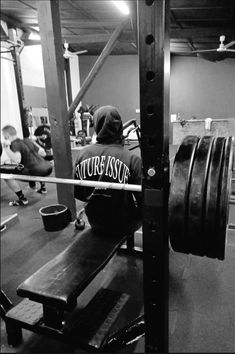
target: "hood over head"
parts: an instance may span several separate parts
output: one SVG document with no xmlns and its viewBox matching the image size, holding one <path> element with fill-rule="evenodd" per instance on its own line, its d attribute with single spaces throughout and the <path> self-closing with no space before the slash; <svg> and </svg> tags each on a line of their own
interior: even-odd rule
<svg viewBox="0 0 235 354">
<path fill-rule="evenodd" d="M 123 126 L 120 114 L 116 108 L 112 106 L 102 106 L 95 111 L 93 118 L 95 131 L 97 136 L 96 137 L 97 143 L 106 144 L 121 143 L 123 139 Z"/>
</svg>

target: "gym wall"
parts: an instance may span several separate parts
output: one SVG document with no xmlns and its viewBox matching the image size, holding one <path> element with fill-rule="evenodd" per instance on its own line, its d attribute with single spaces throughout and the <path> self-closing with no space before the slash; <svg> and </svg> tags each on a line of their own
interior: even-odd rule
<svg viewBox="0 0 235 354">
<path fill-rule="evenodd" d="M 180 113 L 181 118 L 186 119 L 192 119 L 192 115 L 199 119 L 203 119 L 209 117 L 213 119 L 225 119 L 230 118 L 235 121 L 235 59 L 228 59 L 218 62 L 210 62 L 201 58 L 177 57 L 172 57 L 171 64 L 171 113 Z M 235 135 L 235 124 L 233 132 Z"/>
<path fill-rule="evenodd" d="M 88 90 L 82 101 L 83 104 L 94 105 L 112 105 L 118 108 L 122 116 L 124 122 L 130 119 L 136 119 L 139 123 L 139 114 L 135 112 L 139 107 L 139 84 L 138 55 L 125 55 L 123 56 L 109 56 L 100 71 L 95 78 Z M 80 72 L 81 86 L 97 59 L 97 56 L 83 56 L 81 54 L 79 58 L 80 62 Z"/>
<path fill-rule="evenodd" d="M 179 113 L 183 119 L 192 119 L 192 116 L 202 119 L 209 117 L 216 119 L 225 119 L 229 118 L 231 133 L 235 135 L 235 102 L 234 98 L 235 86 L 235 59 L 228 59 L 215 63 L 207 61 L 201 58 L 195 58 L 177 57 L 171 56 L 170 110 L 173 115 Z M 83 100 L 84 103 L 97 105 L 110 104 L 118 107 L 123 116 L 124 121 L 135 117 L 139 122 L 139 114 L 136 114 L 136 108 L 139 108 L 139 79 L 138 56 L 130 55 L 126 56 L 110 56 L 106 61 L 87 92 Z M 97 57 L 87 56 L 80 56 L 80 67 L 81 83 L 82 83 L 96 61 Z M 172 124 L 170 124 L 170 143 L 172 140 Z"/>
<path fill-rule="evenodd" d="M 229 118 L 231 133 L 235 135 L 235 102 L 234 98 L 235 84 L 235 59 L 228 59 L 215 63 L 199 58 L 177 57 L 172 55 L 171 62 L 170 109 L 172 114 L 180 113 L 181 118 L 186 119 L 191 119 L 193 115 L 199 119 L 204 119 L 208 117 L 216 119 L 225 119 Z M 111 56 L 106 61 L 89 88 L 82 101 L 83 105 L 103 105 L 110 104 L 118 107 L 125 121 L 132 118 L 136 118 L 139 122 L 139 113 L 135 113 L 139 106 L 139 80 L 138 55 Z M 22 71 L 25 88 L 25 96 L 26 104 L 36 107 L 43 107 L 46 99 L 45 88 L 40 84 L 44 79 L 43 74 L 34 70 L 42 70 L 42 60 L 39 64 L 41 68 L 31 68 L 31 76 L 25 72 L 25 68 L 29 68 L 30 65 L 35 65 L 27 51 L 33 47 L 27 47 L 22 51 L 21 58 Z M 97 56 L 92 56 L 80 55 L 79 59 L 80 81 L 81 85 L 95 63 Z M 79 81 L 77 69 L 71 64 L 71 80 L 75 82 Z M 170 124 L 170 143 L 172 134 L 172 124 Z M 79 82 L 77 82 L 76 90 L 78 90 Z M 40 75 L 40 79 L 35 77 Z M 35 82 L 35 80 L 40 80 L 40 82 Z"/>
<path fill-rule="evenodd" d="M 1 59 L 1 105 L 0 103 L 1 109 L 1 125 L 0 123 L 1 128 L 8 124 L 13 125 L 16 129 L 19 137 L 22 137 L 22 129 L 20 115 L 17 91 L 15 77 L 13 62 L 5 59 Z M 11 54 L 4 54 L 5 57 L 12 59 Z M 2 141 L 2 134 L 1 139 Z"/>
</svg>

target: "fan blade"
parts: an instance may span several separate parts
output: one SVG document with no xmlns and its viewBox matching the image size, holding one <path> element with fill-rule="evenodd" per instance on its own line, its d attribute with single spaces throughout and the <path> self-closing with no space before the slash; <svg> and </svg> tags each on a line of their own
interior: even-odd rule
<svg viewBox="0 0 235 354">
<path fill-rule="evenodd" d="M 177 54 L 175 55 L 189 56 L 193 56 L 191 55 L 196 56 L 197 53 L 194 53 L 190 51 L 185 52 L 181 51 L 174 51 L 170 52 L 174 55 Z"/>
<path fill-rule="evenodd" d="M 204 49 L 206 50 L 195 50 L 190 52 L 193 53 L 198 53 L 211 52 L 215 52 L 218 50 L 216 49 L 206 49 L 208 50 Z"/>
<path fill-rule="evenodd" d="M 226 49 L 234 45 L 235 45 L 235 41 L 233 41 L 225 45 L 224 46 Z"/>
<path fill-rule="evenodd" d="M 235 52 L 235 49 L 227 49 L 226 52 Z"/>
<path fill-rule="evenodd" d="M 88 52 L 87 50 L 83 50 L 81 51 L 73 52 L 72 54 L 76 55 L 81 54 Z"/>
<path fill-rule="evenodd" d="M 199 53 L 198 52 L 198 57 L 200 57 L 206 60 L 214 62 L 221 61 L 227 58 L 228 56 L 228 52 L 227 55 L 225 51 L 221 52 L 217 52 L 217 51 L 215 52 Z"/>
</svg>

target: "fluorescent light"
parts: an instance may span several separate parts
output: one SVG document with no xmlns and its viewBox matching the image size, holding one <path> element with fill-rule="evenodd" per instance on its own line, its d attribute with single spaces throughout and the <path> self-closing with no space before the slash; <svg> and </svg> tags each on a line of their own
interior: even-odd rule
<svg viewBox="0 0 235 354">
<path fill-rule="evenodd" d="M 114 4 L 123 14 L 128 15 L 130 14 L 130 11 L 127 5 L 124 1 L 118 0 L 116 1 L 112 1 Z"/>
</svg>

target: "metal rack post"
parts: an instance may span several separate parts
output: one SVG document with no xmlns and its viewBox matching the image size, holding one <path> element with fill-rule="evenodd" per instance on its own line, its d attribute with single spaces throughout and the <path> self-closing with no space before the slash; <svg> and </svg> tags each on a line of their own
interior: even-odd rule
<svg viewBox="0 0 235 354">
<path fill-rule="evenodd" d="M 143 168 L 143 180 L 142 184 L 143 202 L 143 243 L 144 291 L 145 326 L 145 352 L 155 352 L 168 353 L 168 347 L 168 254 L 169 250 L 168 241 L 168 200 L 169 178 L 169 82 L 170 72 L 169 29 L 169 0 L 138 0 L 138 28 L 139 50 L 140 94 L 141 149 Z"/>
</svg>

